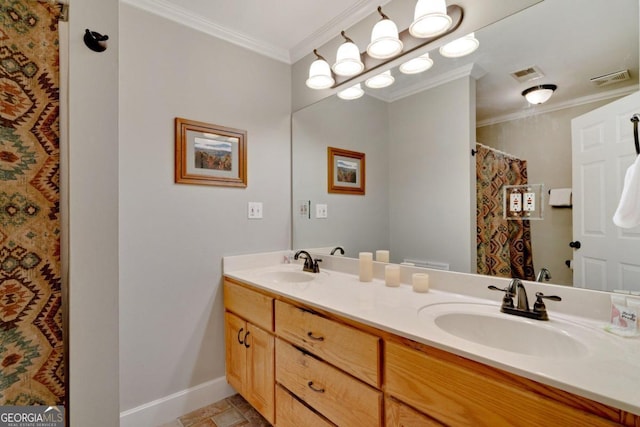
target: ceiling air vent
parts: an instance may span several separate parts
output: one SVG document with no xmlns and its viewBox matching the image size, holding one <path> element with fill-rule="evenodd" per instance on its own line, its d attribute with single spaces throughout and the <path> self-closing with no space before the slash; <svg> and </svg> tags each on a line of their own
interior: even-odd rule
<svg viewBox="0 0 640 427">
<path fill-rule="evenodd" d="M 629 70 L 622 70 L 595 77 L 589 80 L 599 87 L 608 85 L 616 83 L 630 79 Z"/>
<path fill-rule="evenodd" d="M 536 66 L 534 65 L 529 67 L 510 73 L 511 76 L 519 82 L 522 83 L 537 79 L 544 77 L 544 73 Z"/>
</svg>

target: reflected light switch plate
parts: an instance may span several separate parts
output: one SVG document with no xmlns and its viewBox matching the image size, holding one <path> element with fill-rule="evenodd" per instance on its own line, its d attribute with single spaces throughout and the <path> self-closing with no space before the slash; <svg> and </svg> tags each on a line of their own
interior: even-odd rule
<svg viewBox="0 0 640 427">
<path fill-rule="evenodd" d="M 248 205 L 248 219 L 262 219 L 263 217 L 263 206 L 262 202 L 249 202 Z"/>
<path fill-rule="evenodd" d="M 328 214 L 328 208 L 326 204 L 316 204 L 316 218 L 321 219 L 323 219 L 327 218 Z"/>
</svg>

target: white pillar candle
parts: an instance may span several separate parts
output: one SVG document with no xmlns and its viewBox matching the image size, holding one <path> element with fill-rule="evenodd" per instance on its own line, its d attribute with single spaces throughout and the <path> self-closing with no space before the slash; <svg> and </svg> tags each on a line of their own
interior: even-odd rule
<svg viewBox="0 0 640 427">
<path fill-rule="evenodd" d="M 361 282 L 371 282 L 373 278 L 373 254 L 370 252 L 359 252 L 359 278 Z"/>
<path fill-rule="evenodd" d="M 416 292 L 428 292 L 429 288 L 429 275 L 425 273 L 414 273 L 412 277 L 413 290 Z"/>
<path fill-rule="evenodd" d="M 387 250 L 376 250 L 376 261 L 381 262 L 388 263 L 389 261 L 389 251 Z"/>
<path fill-rule="evenodd" d="M 387 286 L 392 287 L 398 287 L 400 284 L 400 269 L 399 265 L 391 264 L 385 266 L 385 282 Z"/>
</svg>

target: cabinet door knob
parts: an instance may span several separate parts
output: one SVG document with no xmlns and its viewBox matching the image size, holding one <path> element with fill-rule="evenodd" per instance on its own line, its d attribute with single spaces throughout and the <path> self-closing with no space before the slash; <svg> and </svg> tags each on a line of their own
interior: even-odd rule
<svg viewBox="0 0 640 427">
<path fill-rule="evenodd" d="M 239 343 L 240 344 L 244 344 L 243 340 L 240 337 L 240 336 L 242 333 L 244 329 L 245 328 L 240 328 L 238 332 L 237 339 Z"/>
<path fill-rule="evenodd" d="M 317 336 L 312 333 L 311 331 L 307 333 L 307 336 L 311 339 L 315 341 L 324 341 L 325 338 L 321 336 Z"/>
<path fill-rule="evenodd" d="M 324 388 L 319 388 L 315 387 L 313 381 L 309 381 L 308 383 L 308 387 L 315 392 L 322 393 L 326 392 Z"/>
</svg>

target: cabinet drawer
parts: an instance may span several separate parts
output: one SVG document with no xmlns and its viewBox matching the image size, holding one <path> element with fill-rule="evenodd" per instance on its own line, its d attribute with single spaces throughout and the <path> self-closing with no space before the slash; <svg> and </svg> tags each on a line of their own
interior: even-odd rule
<svg viewBox="0 0 640 427">
<path fill-rule="evenodd" d="M 392 342 L 385 342 L 385 392 L 392 395 L 447 425 L 468 426 L 484 426 L 511 425 L 515 426 L 548 425 L 566 426 L 570 425 L 591 426 L 609 426 L 617 424 L 588 413 L 552 400 L 533 392 L 519 388 L 483 374 L 473 368 L 473 362 L 465 361 L 457 364 L 439 357 Z M 506 381 L 509 374 L 503 373 Z"/>
<path fill-rule="evenodd" d="M 280 339 L 276 339 L 276 381 L 285 387 L 332 422 L 342 427 L 352 426 L 356 427 L 380 425 L 382 410 L 382 394 L 378 391 L 326 363 L 306 354 Z"/>
<path fill-rule="evenodd" d="M 280 386 L 276 386 L 276 418 L 278 427 L 333 427 L 334 425 L 319 415 L 315 413 L 291 395 L 290 393 Z"/>
<path fill-rule="evenodd" d="M 224 282 L 224 304 L 226 309 L 233 312 L 243 318 L 268 331 L 273 331 L 273 298 L 267 296 L 230 282 L 226 280 Z"/>
<path fill-rule="evenodd" d="M 276 334 L 283 338 L 375 387 L 380 388 L 380 339 L 374 336 L 290 305 L 281 301 L 276 301 L 275 308 L 275 322 Z"/>
</svg>

